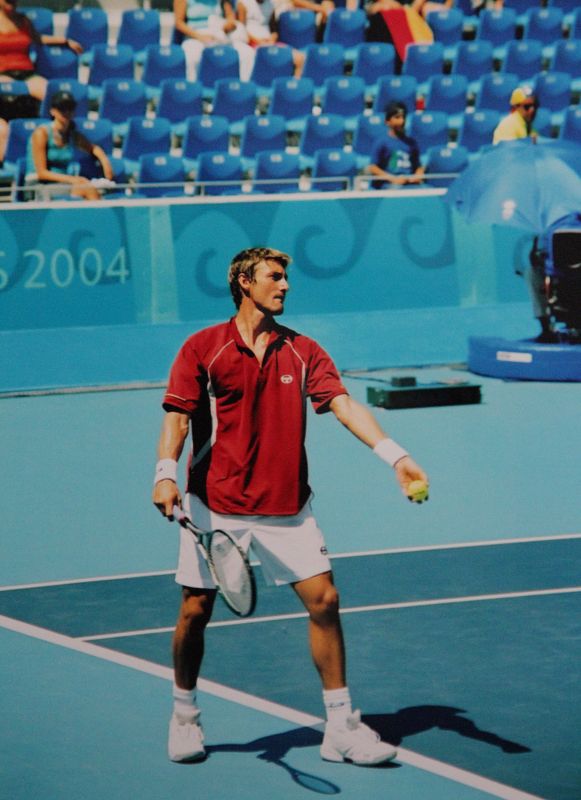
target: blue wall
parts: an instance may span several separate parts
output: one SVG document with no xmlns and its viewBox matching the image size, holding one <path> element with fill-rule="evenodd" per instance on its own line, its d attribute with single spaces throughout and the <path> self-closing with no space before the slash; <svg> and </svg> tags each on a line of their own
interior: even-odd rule
<svg viewBox="0 0 581 800">
<path fill-rule="evenodd" d="M 346 315 L 372 312 L 387 334 L 415 321 L 430 340 L 430 357 L 418 352 L 418 360 L 438 360 L 438 339 L 442 358 L 451 357 L 445 321 L 459 320 L 457 351 L 467 332 L 465 320 L 487 321 L 494 310 L 490 324 L 522 324 L 529 315 L 524 282 L 513 273 L 516 265 L 525 263 L 531 237 L 511 229 L 466 225 L 435 192 L 402 193 L 398 196 L 334 197 L 273 201 L 251 199 L 209 202 L 126 204 L 8 209 L 0 215 L 0 367 L 16 352 L 26 361 L 19 376 L 2 368 L 0 387 L 66 382 L 67 348 L 84 349 L 86 339 L 119 349 L 112 381 L 162 378 L 154 349 L 143 344 L 168 337 L 167 351 L 171 351 L 183 332 L 231 315 L 233 308 L 225 278 L 228 262 L 239 249 L 260 244 L 290 252 L 295 260 L 290 274 L 292 291 L 287 302 L 288 323 L 309 317 L 334 346 Z M 395 355 L 374 353 L 368 332 L 352 357 L 386 365 Z M 356 340 L 363 336 L 352 319 L 349 328 Z M 68 335 L 67 328 L 97 329 Z M 431 318 L 435 326 L 432 333 L 423 326 Z M 40 374 L 49 362 L 52 373 Z M 162 344 L 161 360 L 168 355 Z M 159 325 L 170 327 L 160 334 Z M 108 380 L 105 374 L 94 380 Z"/>
</svg>

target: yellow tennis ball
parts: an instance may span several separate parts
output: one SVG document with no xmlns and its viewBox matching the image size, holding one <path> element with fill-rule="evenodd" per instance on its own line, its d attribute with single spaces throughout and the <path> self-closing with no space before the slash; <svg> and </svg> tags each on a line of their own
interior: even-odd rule
<svg viewBox="0 0 581 800">
<path fill-rule="evenodd" d="M 409 483 L 407 491 L 407 495 L 413 502 L 420 503 L 428 499 L 429 494 L 428 485 L 424 480 L 416 480 Z"/>
</svg>

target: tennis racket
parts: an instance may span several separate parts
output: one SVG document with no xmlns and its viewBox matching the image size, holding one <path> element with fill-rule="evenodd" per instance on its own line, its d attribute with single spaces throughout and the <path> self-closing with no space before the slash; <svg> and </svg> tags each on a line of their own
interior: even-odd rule
<svg viewBox="0 0 581 800">
<path fill-rule="evenodd" d="M 220 529 L 206 531 L 200 530 L 177 504 L 173 509 L 173 515 L 180 525 L 190 531 L 204 550 L 209 569 L 221 597 L 232 612 L 240 617 L 247 617 L 253 613 L 256 603 L 256 584 L 253 570 L 245 553 L 230 534 Z"/>
</svg>

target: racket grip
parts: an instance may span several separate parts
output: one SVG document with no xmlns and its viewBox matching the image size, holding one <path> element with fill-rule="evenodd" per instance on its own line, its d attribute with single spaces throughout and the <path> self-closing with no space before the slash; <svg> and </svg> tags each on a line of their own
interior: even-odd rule
<svg viewBox="0 0 581 800">
<path fill-rule="evenodd" d="M 179 523 L 183 525 L 186 519 L 186 515 L 183 509 L 176 504 L 173 506 L 172 513 L 174 517 Z"/>
</svg>

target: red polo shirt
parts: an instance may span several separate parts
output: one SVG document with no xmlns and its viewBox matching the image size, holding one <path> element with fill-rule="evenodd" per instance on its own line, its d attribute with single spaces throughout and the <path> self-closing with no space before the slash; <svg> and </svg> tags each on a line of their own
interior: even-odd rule
<svg viewBox="0 0 581 800">
<path fill-rule="evenodd" d="M 187 339 L 175 358 L 163 404 L 165 409 L 184 411 L 191 415 L 193 450 L 187 491 L 197 494 L 213 511 L 225 514 L 258 515 L 293 515 L 299 512 L 311 494 L 304 441 L 306 429 L 306 398 L 309 397 L 317 414 L 327 412 L 331 399 L 347 392 L 330 357 L 315 341 L 290 329 L 277 325 L 271 335 L 262 365 L 241 338 L 235 320 L 202 330 Z"/>
</svg>

